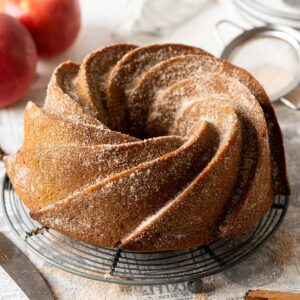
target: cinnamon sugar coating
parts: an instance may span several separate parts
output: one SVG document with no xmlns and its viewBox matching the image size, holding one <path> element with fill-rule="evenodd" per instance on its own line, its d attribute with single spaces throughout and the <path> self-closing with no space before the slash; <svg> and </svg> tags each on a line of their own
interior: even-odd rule
<svg viewBox="0 0 300 300">
<path fill-rule="evenodd" d="M 249 231 L 271 207 L 274 194 L 289 194 L 289 189 L 281 133 L 274 111 L 263 88 L 249 73 L 198 48 L 176 44 L 141 46 L 121 44 L 106 47 L 89 54 L 80 65 L 67 61 L 57 67 L 52 76 L 43 109 L 30 102 L 26 106 L 24 118 L 24 144 L 18 153 L 4 158 L 6 170 L 17 193 L 30 210 L 30 215 L 40 223 L 74 238 L 103 247 L 118 247 L 135 251 L 153 251 L 187 249 L 210 242 L 217 236 L 232 238 Z"/>
</svg>

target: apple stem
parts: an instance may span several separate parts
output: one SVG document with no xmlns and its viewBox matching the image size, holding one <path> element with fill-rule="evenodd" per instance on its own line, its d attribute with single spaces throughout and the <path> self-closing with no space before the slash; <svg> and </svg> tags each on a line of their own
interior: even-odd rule
<svg viewBox="0 0 300 300">
<path fill-rule="evenodd" d="M 2 161 L 4 156 L 5 156 L 5 154 L 1 147 L 0 148 L 0 161 Z"/>
</svg>

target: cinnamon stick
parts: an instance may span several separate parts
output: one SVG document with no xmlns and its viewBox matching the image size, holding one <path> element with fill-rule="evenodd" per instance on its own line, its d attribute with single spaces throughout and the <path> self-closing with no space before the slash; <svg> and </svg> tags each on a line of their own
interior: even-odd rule
<svg viewBox="0 0 300 300">
<path fill-rule="evenodd" d="M 268 299 L 277 300 L 300 300 L 300 293 L 293 293 L 276 291 L 258 290 L 249 290 L 246 294 L 244 300 L 270 300 Z"/>
</svg>

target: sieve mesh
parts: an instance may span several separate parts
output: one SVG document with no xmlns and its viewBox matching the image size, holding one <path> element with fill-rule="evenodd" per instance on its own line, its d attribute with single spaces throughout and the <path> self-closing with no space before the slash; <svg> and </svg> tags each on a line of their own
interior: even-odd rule
<svg viewBox="0 0 300 300">
<path fill-rule="evenodd" d="M 297 80 L 298 74 L 300 68 L 299 63 L 299 57 L 295 48 L 289 43 L 283 39 L 270 36 L 257 36 L 246 41 L 241 44 L 232 51 L 228 58 L 231 62 L 247 70 L 262 84 L 269 96 L 271 98 L 275 100 L 278 94 L 283 94 Z"/>
</svg>

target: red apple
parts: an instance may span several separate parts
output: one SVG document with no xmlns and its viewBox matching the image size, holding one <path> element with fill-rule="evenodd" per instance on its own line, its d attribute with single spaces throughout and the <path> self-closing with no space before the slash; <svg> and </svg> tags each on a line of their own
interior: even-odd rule
<svg viewBox="0 0 300 300">
<path fill-rule="evenodd" d="M 26 91 L 34 80 L 37 60 L 37 51 L 33 40 L 27 29 L 19 22 L 10 16 L 2 13 L 0 13 L 0 108 L 11 104 L 17 101 Z"/>
<path fill-rule="evenodd" d="M 65 50 L 73 43 L 77 36 L 80 28 L 80 9 L 78 0 L 6 0 L 4 7 L 5 12 L 13 16 L 23 23 L 31 33 L 36 44 L 39 55 L 45 57 L 51 57 Z"/>
</svg>

